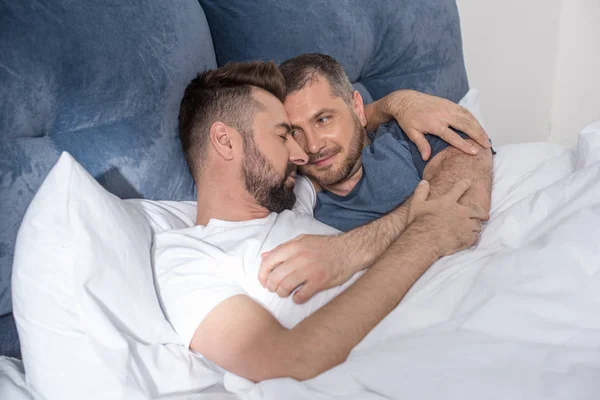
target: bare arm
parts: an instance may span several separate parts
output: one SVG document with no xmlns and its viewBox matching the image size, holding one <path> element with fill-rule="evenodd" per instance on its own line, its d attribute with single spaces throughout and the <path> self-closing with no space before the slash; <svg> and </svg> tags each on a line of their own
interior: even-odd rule
<svg viewBox="0 0 600 400">
<path fill-rule="evenodd" d="M 434 157 L 427 165 L 424 171 L 423 179 L 430 183 L 430 198 L 435 199 L 447 193 L 460 179 L 470 179 L 471 187 L 459 200 L 461 204 L 480 208 L 484 213 L 484 220 L 487 220 L 490 208 L 492 179 L 492 157 L 491 150 L 483 148 L 468 138 L 467 142 L 471 145 L 478 148 L 478 154 L 474 156 L 468 155 L 455 148 L 449 147 Z M 343 234 L 345 245 L 345 253 L 349 259 L 356 261 L 352 273 L 370 266 L 374 261 L 404 230 L 408 223 L 409 198 L 400 206 L 389 214 L 372 222 Z"/>
<path fill-rule="evenodd" d="M 225 301 L 211 311 L 197 329 L 191 344 L 191 348 L 228 370 L 254 381 L 287 376 L 300 380 L 311 378 L 344 361 L 353 347 L 357 345 L 400 301 L 414 283 L 439 256 L 452 253 L 473 243 L 480 228 L 480 224 L 471 208 L 456 204 L 468 186 L 463 181 L 438 201 L 429 202 L 421 201 L 428 185 L 422 185 L 419 193 L 415 193 L 417 205 L 425 210 L 358 281 L 332 301 L 291 329 L 284 329 L 271 314 L 246 296 L 236 296 Z"/>
<path fill-rule="evenodd" d="M 297 287 L 302 286 L 293 295 L 294 302 L 301 304 L 305 302 L 318 292 L 344 283 L 355 273 L 370 266 L 405 229 L 409 221 L 407 217 L 410 201 L 405 201 L 402 205 L 387 215 L 350 231 L 336 236 L 302 235 L 277 247 L 263 256 L 263 261 L 259 273 L 259 282 L 271 292 L 277 292 L 280 297 L 288 297 Z M 432 199 L 438 198 L 449 191 L 456 182 L 463 178 L 470 179 L 473 185 L 460 200 L 461 204 L 471 206 L 480 212 L 480 218 L 483 222 L 489 218 L 492 176 L 492 161 L 491 150 L 483 148 L 471 140 L 470 145 L 477 146 L 479 150 L 475 156 L 465 154 L 457 149 L 449 147 L 436 155 L 428 164 L 424 171 L 424 179 L 430 182 Z"/>
<path fill-rule="evenodd" d="M 407 225 L 408 201 L 385 216 L 348 232 L 335 236 L 302 235 L 264 254 L 259 274 L 259 280 L 263 286 L 282 297 L 288 297 L 297 287 L 303 286 L 293 294 L 295 303 L 304 303 L 318 292 L 345 283 L 354 273 L 371 266 L 374 261 L 403 231 Z M 425 168 L 423 178 L 431 183 L 431 198 L 436 198 L 445 193 L 461 178 L 470 178 L 474 185 L 461 200 L 462 204 L 473 206 L 482 211 L 482 220 L 487 220 L 490 207 L 492 175 L 492 158 L 490 150 L 469 139 L 464 142 L 478 150 L 476 155 L 468 155 L 454 147 L 449 147 L 434 157 Z"/>
<path fill-rule="evenodd" d="M 468 140 L 472 146 L 478 146 L 478 154 L 474 156 L 469 156 L 454 148 L 449 147 L 436 155 L 426 166 L 423 174 L 423 178 L 431 183 L 431 191 L 430 195 L 433 200 L 448 192 L 453 185 L 462 178 L 470 179 L 472 183 L 471 187 L 460 200 L 461 204 L 481 208 L 487 215 L 490 210 L 492 179 L 492 171 L 493 171 L 491 150 L 482 148 L 472 140 Z"/>
<path fill-rule="evenodd" d="M 431 148 L 425 137 L 426 133 L 440 137 L 452 146 L 467 154 L 475 155 L 480 147 L 490 148 L 489 138 L 479 123 L 469 111 L 457 104 L 442 98 L 410 90 L 398 90 L 376 101 L 365 106 L 365 116 L 367 120 L 367 131 L 375 131 L 379 125 L 395 119 L 408 136 L 418 147 L 423 160 L 428 160 L 431 154 Z M 479 146 L 473 146 L 453 131 L 449 127 L 462 131 L 481 146 Z"/>
<path fill-rule="evenodd" d="M 385 255 L 353 285 L 328 304 L 289 330 L 281 326 L 269 312 L 246 296 L 236 296 L 225 301 L 208 314 L 195 333 L 191 348 L 228 370 L 254 381 L 258 381 L 279 377 L 291 377 L 298 380 L 309 379 L 344 361 L 353 347 L 357 345 L 376 324 L 396 306 L 411 286 L 437 258 L 435 247 L 427 240 L 422 228 L 415 226 L 393 244 Z"/>
<path fill-rule="evenodd" d="M 402 205 L 383 217 L 345 233 L 333 236 L 311 235 L 301 235 L 264 254 L 258 278 L 262 285 L 272 292 L 277 292 L 280 297 L 288 297 L 298 286 L 303 285 L 294 295 L 294 302 L 301 304 L 308 300 L 317 292 L 344 283 L 355 273 L 369 267 L 407 227 L 410 201 L 406 201 Z"/>
</svg>

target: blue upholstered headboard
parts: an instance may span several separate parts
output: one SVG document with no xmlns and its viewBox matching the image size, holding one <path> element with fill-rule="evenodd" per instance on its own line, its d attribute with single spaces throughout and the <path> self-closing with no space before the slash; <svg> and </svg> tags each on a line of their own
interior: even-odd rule
<svg viewBox="0 0 600 400">
<path fill-rule="evenodd" d="M 10 280 L 14 246 L 19 224 L 35 192 L 61 152 L 66 149 L 109 190 L 119 196 L 177 200 L 194 198 L 193 182 L 181 153 L 176 130 L 179 101 L 186 84 L 197 72 L 232 60 L 271 59 L 279 62 L 303 52 L 320 52 L 330 54 L 339 60 L 358 87 L 378 98 L 398 88 L 410 88 L 438 95 L 456 101 L 466 93 L 467 87 L 457 9 L 454 0 L 382 0 L 374 2 L 359 0 L 340 0 L 335 2 L 282 0 L 179 0 L 152 2 L 141 0 L 59 0 L 44 2 L 29 0 L 0 0 L 0 213 L 2 220 L 0 235 L 0 354 L 19 355 L 11 309 Z"/>
<path fill-rule="evenodd" d="M 200 0 L 210 25 L 218 64 L 257 58 L 281 62 L 303 52 L 317 52 L 329 54 L 342 63 L 351 81 L 362 83 L 376 100 L 399 88 L 410 88 L 458 101 L 467 91 L 467 81 L 463 58 L 459 19 L 455 0 L 380 0 L 367 2 L 363 0 L 311 1 L 284 0 L 280 1 L 210 0 Z"/>
</svg>

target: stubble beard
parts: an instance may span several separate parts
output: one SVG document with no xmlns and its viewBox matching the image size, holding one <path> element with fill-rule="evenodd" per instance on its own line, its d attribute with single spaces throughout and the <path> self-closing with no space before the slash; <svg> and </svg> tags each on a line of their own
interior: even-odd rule
<svg viewBox="0 0 600 400">
<path fill-rule="evenodd" d="M 360 158 L 362 150 L 364 146 L 366 134 L 366 130 L 361 124 L 356 115 L 352 115 L 354 122 L 354 132 L 348 150 L 347 154 L 338 170 L 333 170 L 333 165 L 329 165 L 321 169 L 317 166 L 311 165 L 312 170 L 302 166 L 298 167 L 301 173 L 317 181 L 321 186 L 326 187 L 340 184 L 349 178 Z M 324 153 L 313 154 L 309 155 L 309 163 L 318 159 L 336 154 L 342 151 L 341 145 L 336 147 L 329 149 Z"/>
</svg>

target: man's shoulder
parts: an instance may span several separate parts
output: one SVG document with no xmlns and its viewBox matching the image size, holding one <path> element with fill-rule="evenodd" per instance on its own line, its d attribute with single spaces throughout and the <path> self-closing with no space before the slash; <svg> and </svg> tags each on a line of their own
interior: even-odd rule
<svg viewBox="0 0 600 400">
<path fill-rule="evenodd" d="M 240 270 L 241 260 L 229 255 L 215 244 L 211 244 L 203 225 L 181 229 L 165 231 L 155 235 L 153 262 L 158 295 L 165 314 L 186 347 L 190 345 L 195 331 L 206 315 L 221 302 L 230 297 L 244 293 L 240 280 L 242 276 Z"/>
<path fill-rule="evenodd" d="M 189 242 L 194 242 L 194 239 L 200 240 L 202 227 L 198 226 L 192 226 L 190 227 L 166 230 L 159 232 L 154 235 L 153 248 L 155 252 L 162 249 L 171 247 L 175 245 L 181 246 L 182 243 Z"/>
<path fill-rule="evenodd" d="M 168 230 L 157 233 L 154 237 L 152 249 L 152 253 L 154 268 L 159 276 L 162 271 L 169 270 L 178 265 L 184 264 L 193 259 L 198 260 L 203 259 L 202 242 L 197 231 L 196 227 L 188 227 L 188 228 Z"/>
<path fill-rule="evenodd" d="M 377 131 L 369 134 L 370 143 L 362 152 L 363 165 L 367 174 L 372 176 L 370 178 L 377 177 L 382 180 L 381 184 L 386 184 L 386 180 L 394 176 L 398 172 L 402 174 L 409 172 L 414 173 L 414 159 L 410 140 L 402 129 L 398 125 L 396 121 L 380 125 Z"/>
<path fill-rule="evenodd" d="M 164 237 L 184 235 L 190 236 L 189 235 L 193 236 L 198 235 L 200 231 L 198 228 L 203 228 L 199 225 L 194 225 L 192 226 L 187 226 L 183 228 L 167 229 L 156 233 L 155 236 L 158 237 Z"/>
<path fill-rule="evenodd" d="M 235 260 L 230 254 L 237 254 L 239 249 L 250 240 L 263 236 L 277 220 L 277 215 L 271 212 L 268 217 L 245 221 L 228 221 L 212 219 L 205 225 L 199 225 L 192 227 L 161 232 L 154 237 L 153 252 L 156 270 L 170 268 L 188 263 L 198 264 L 198 262 L 204 260 L 204 265 L 231 263 Z"/>
<path fill-rule="evenodd" d="M 398 143 L 406 147 L 410 141 L 407 135 L 400 127 L 396 121 L 392 121 L 380 125 L 375 132 L 369 132 L 368 135 L 371 142 L 371 146 L 379 147 L 383 146 L 387 146 L 391 143 Z"/>
</svg>

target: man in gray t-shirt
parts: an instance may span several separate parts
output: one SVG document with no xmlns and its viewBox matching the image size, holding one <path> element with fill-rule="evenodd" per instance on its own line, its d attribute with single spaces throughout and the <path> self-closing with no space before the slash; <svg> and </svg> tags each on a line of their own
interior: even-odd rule
<svg viewBox="0 0 600 400">
<path fill-rule="evenodd" d="M 430 183 L 430 198 L 437 198 L 448 192 L 453 185 L 462 178 L 468 178 L 473 185 L 460 199 L 461 203 L 487 214 L 490 208 L 492 168 L 491 143 L 481 127 L 467 110 L 449 101 L 413 91 L 398 91 L 376 102 L 377 106 L 364 107 L 361 95 L 354 90 L 340 64 L 329 56 L 320 54 L 303 54 L 281 64 L 280 69 L 286 79 L 287 93 L 284 104 L 291 121 L 294 137 L 308 155 L 308 162 L 298 168 L 299 172 L 310 178 L 319 193 L 314 213 L 317 219 L 346 232 L 335 236 L 305 235 L 283 244 L 263 255 L 259 278 L 263 286 L 285 297 L 293 293 L 294 301 L 301 304 L 319 291 L 341 284 L 356 272 L 369 267 L 376 260 L 360 250 L 365 242 L 380 252 L 386 248 L 403 232 L 407 225 L 408 205 L 406 201 L 422 178 Z M 392 221 L 386 217 L 395 209 L 394 215 L 405 215 Z M 395 122 L 387 123 L 395 116 L 400 126 Z M 469 133 L 473 140 L 461 132 Z"/>
<path fill-rule="evenodd" d="M 314 211 L 315 218 L 342 231 L 348 231 L 377 219 L 386 214 L 401 204 L 413 193 L 422 177 L 428 161 L 423 160 L 417 147 L 395 121 L 379 126 L 376 132 L 368 133 L 369 142 L 361 153 L 363 170 L 361 178 L 347 195 L 341 196 L 327 190 L 321 190 L 317 195 L 317 201 Z M 448 147 L 448 143 L 436 136 L 428 135 L 427 139 L 431 147 L 431 159 Z M 460 132 L 461 137 L 468 138 L 468 136 Z"/>
</svg>

